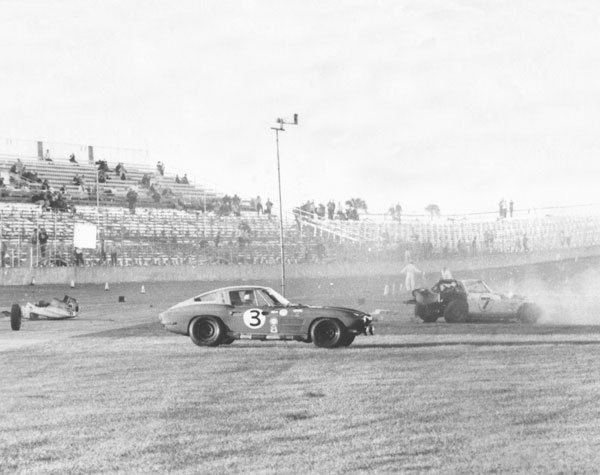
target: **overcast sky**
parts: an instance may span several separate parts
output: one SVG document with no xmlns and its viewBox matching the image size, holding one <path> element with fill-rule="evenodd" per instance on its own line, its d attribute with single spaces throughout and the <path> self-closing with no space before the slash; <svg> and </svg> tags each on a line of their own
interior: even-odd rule
<svg viewBox="0 0 600 475">
<path fill-rule="evenodd" d="M 276 199 L 276 162 L 274 134 L 269 128 L 277 117 L 300 114 L 300 126 L 291 126 L 280 136 L 285 208 L 308 199 L 341 201 L 353 196 L 364 197 L 372 211 L 380 211 L 399 201 L 407 211 L 421 212 L 428 203 L 437 203 L 445 213 L 495 209 L 500 198 L 514 199 L 518 207 L 599 202 L 597 179 L 600 174 L 600 2 L 575 0 L 505 1 L 236 1 L 0 1 L 0 137 L 6 137 L 146 149 L 152 164 L 161 159 L 169 170 L 183 170 L 223 191 Z"/>
</svg>

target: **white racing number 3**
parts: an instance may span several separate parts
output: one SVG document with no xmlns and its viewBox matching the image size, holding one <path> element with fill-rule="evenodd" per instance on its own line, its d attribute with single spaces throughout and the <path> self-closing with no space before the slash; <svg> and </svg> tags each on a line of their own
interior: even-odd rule
<svg viewBox="0 0 600 475">
<path fill-rule="evenodd" d="M 243 320 L 246 326 L 252 329 L 258 329 L 262 327 L 266 321 L 266 316 L 262 314 L 262 310 L 254 308 L 246 310 L 243 314 Z"/>
</svg>

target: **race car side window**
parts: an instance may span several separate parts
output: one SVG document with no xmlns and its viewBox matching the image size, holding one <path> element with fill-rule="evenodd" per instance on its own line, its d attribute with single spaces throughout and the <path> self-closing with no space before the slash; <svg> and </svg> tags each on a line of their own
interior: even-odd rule
<svg viewBox="0 0 600 475">
<path fill-rule="evenodd" d="M 483 282 L 479 281 L 478 282 L 470 283 L 468 286 L 468 292 L 471 293 L 486 293 L 490 292 Z"/>
<path fill-rule="evenodd" d="M 229 292 L 230 301 L 232 306 L 248 306 L 257 305 L 255 293 L 253 290 L 241 290 L 239 291 L 233 291 Z"/>
<path fill-rule="evenodd" d="M 239 291 L 230 291 L 229 294 L 231 305 L 236 306 L 241 306 L 243 305 L 241 296 Z"/>
<path fill-rule="evenodd" d="M 212 302 L 224 303 L 224 300 L 221 292 L 213 292 L 204 295 L 195 297 L 193 301 Z"/>
</svg>

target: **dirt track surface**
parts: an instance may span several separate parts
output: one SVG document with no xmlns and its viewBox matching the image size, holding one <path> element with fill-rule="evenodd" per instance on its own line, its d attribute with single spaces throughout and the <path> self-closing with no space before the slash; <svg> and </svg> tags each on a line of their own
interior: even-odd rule
<svg viewBox="0 0 600 475">
<path fill-rule="evenodd" d="M 0 472 L 25 471 L 136 471 L 233 472 L 244 471 L 289 472 L 328 472 L 406 470 L 443 472 L 518 471 L 594 471 L 600 462 L 600 434 L 599 389 L 600 325 L 424 324 L 412 317 L 412 308 L 401 304 L 404 295 L 384 297 L 377 292 L 380 281 L 355 293 L 347 290 L 353 286 L 337 282 L 300 282 L 289 298 L 309 303 L 343 304 L 369 309 L 388 308 L 397 313 L 376 323 L 376 337 L 359 337 L 349 349 L 325 350 L 297 342 L 234 342 L 231 346 L 212 349 L 195 347 L 188 338 L 165 332 L 156 320 L 159 311 L 182 299 L 220 285 L 216 283 L 185 283 L 145 284 L 146 294 L 140 294 L 140 284 L 113 285 L 107 293 L 101 285 L 70 288 L 59 286 L 11 288 L 0 298 L 0 309 L 15 303 L 68 294 L 78 298 L 83 312 L 77 319 L 60 321 L 24 321 L 21 332 L 10 331 L 8 318 L 0 318 L 0 367 L 3 371 L 0 428 Z M 126 303 L 118 303 L 118 295 L 125 295 Z"/>
</svg>

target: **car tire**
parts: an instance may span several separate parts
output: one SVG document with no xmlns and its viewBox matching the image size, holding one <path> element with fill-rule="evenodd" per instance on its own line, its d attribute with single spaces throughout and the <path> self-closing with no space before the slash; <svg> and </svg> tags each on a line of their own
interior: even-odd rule
<svg viewBox="0 0 600 475">
<path fill-rule="evenodd" d="M 21 308 L 19 304 L 13 304 L 11 308 L 11 329 L 14 331 L 19 331 L 21 327 L 22 319 L 22 312 Z"/>
<path fill-rule="evenodd" d="M 334 348 L 338 346 L 343 342 L 346 335 L 346 329 L 339 321 L 332 319 L 322 319 L 313 324 L 310 332 L 312 341 L 317 347 L 326 348 Z"/>
<path fill-rule="evenodd" d="M 356 335 L 348 332 L 346 332 L 346 334 L 344 338 L 340 344 L 340 346 L 347 347 L 351 345 L 355 339 Z"/>
<path fill-rule="evenodd" d="M 452 301 L 448 304 L 444 310 L 444 317 L 447 323 L 463 323 L 467 321 L 468 317 L 468 306 L 467 302 L 461 299 L 457 299 Z"/>
<path fill-rule="evenodd" d="M 222 344 L 229 345 L 235 341 L 235 338 L 231 337 L 226 337 L 222 339 Z"/>
<path fill-rule="evenodd" d="M 526 303 L 520 306 L 517 312 L 517 317 L 520 322 L 528 324 L 533 324 L 538 322 L 542 315 L 542 311 L 540 307 L 532 303 Z"/>
<path fill-rule="evenodd" d="M 439 315 L 435 315 L 430 311 L 428 311 L 427 305 L 416 304 L 415 307 L 415 316 L 419 318 L 426 323 L 435 323 L 439 317 Z"/>
<path fill-rule="evenodd" d="M 193 343 L 199 346 L 208 346 L 212 347 L 217 346 L 222 343 L 225 337 L 225 330 L 223 324 L 218 318 L 210 316 L 196 318 L 190 323 L 189 330 L 189 334 Z"/>
</svg>

